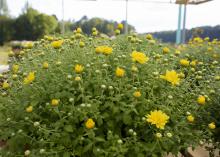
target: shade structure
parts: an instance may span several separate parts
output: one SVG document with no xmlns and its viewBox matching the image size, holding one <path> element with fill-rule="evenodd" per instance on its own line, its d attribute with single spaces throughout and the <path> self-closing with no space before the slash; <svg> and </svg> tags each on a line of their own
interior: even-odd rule
<svg viewBox="0 0 220 157">
<path fill-rule="evenodd" d="M 196 5 L 204 3 L 211 1 L 213 0 L 176 0 L 176 4 L 187 4 Z"/>
<path fill-rule="evenodd" d="M 180 44 L 183 43 L 184 45 L 186 38 L 186 15 L 187 5 L 197 5 L 208 2 L 212 1 L 214 0 L 176 0 L 175 4 L 179 4 L 179 11 L 178 24 L 178 28 L 176 34 L 176 44 Z M 183 20 L 182 22 L 182 5 L 184 5 Z M 183 23 L 182 34 L 181 33 L 181 23 Z"/>
</svg>

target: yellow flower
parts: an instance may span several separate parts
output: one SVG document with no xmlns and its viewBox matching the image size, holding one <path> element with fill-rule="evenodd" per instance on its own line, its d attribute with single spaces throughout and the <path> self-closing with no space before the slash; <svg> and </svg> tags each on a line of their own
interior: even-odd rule
<svg viewBox="0 0 220 157">
<path fill-rule="evenodd" d="M 132 71 L 134 72 L 138 72 L 138 69 L 134 64 L 131 68 Z"/>
<path fill-rule="evenodd" d="M 168 47 L 164 47 L 163 49 L 163 53 L 166 54 L 170 52 L 170 49 Z"/>
<path fill-rule="evenodd" d="M 52 99 L 51 101 L 51 105 L 54 106 L 58 106 L 59 102 L 59 99 Z"/>
<path fill-rule="evenodd" d="M 103 54 L 108 55 L 112 53 L 113 49 L 111 47 L 105 46 L 103 48 Z"/>
<path fill-rule="evenodd" d="M 118 29 L 123 30 L 124 26 L 122 23 L 119 23 L 117 27 Z"/>
<path fill-rule="evenodd" d="M 181 59 L 180 62 L 181 65 L 184 66 L 189 66 L 190 62 L 186 59 Z"/>
<path fill-rule="evenodd" d="M 82 29 L 81 28 L 77 28 L 76 31 L 78 33 L 82 33 Z"/>
<path fill-rule="evenodd" d="M 76 78 L 75 76 L 75 81 L 80 81 L 81 79 L 81 77 L 77 76 Z"/>
<path fill-rule="evenodd" d="M 134 62 L 138 62 L 138 63 L 142 64 L 146 63 L 149 59 L 145 54 L 141 52 L 133 51 L 131 55 L 132 59 Z"/>
<path fill-rule="evenodd" d="M 82 73 L 84 69 L 85 68 L 81 65 L 77 64 L 76 66 L 75 64 L 75 72 L 78 73 Z"/>
<path fill-rule="evenodd" d="M 116 29 L 115 32 L 116 35 L 119 35 L 120 34 L 120 30 L 118 29 Z"/>
<path fill-rule="evenodd" d="M 4 81 L 2 85 L 3 90 L 4 89 L 8 89 L 10 86 L 8 82 L 6 81 Z"/>
<path fill-rule="evenodd" d="M 27 42 L 23 44 L 23 47 L 26 48 L 30 49 L 33 48 L 34 45 L 33 42 Z"/>
<path fill-rule="evenodd" d="M 188 121 L 190 122 L 194 122 L 195 119 L 192 115 L 188 115 L 187 118 Z"/>
<path fill-rule="evenodd" d="M 27 77 L 24 78 L 24 84 L 28 84 L 32 83 L 35 79 L 35 73 L 34 72 L 30 72 Z"/>
<path fill-rule="evenodd" d="M 147 34 L 146 37 L 147 40 L 152 40 L 153 38 L 154 37 L 150 34 Z"/>
<path fill-rule="evenodd" d="M 213 122 L 212 122 L 207 126 L 211 129 L 215 129 L 216 127 L 215 123 Z"/>
<path fill-rule="evenodd" d="M 44 61 L 43 66 L 44 69 L 48 69 L 49 65 L 46 61 L 45 63 Z"/>
<path fill-rule="evenodd" d="M 100 46 L 98 47 L 96 47 L 95 51 L 98 55 L 98 53 L 102 53 L 102 47 Z"/>
<path fill-rule="evenodd" d="M 17 73 L 19 69 L 19 65 L 16 64 L 12 66 L 13 73 Z"/>
<path fill-rule="evenodd" d="M 173 85 L 179 85 L 180 81 L 179 75 L 178 75 L 176 71 L 172 70 L 172 71 L 167 70 L 165 75 L 162 75 L 159 77 L 169 82 Z"/>
<path fill-rule="evenodd" d="M 139 91 L 135 91 L 133 94 L 133 96 L 137 98 L 141 97 L 141 92 Z"/>
<path fill-rule="evenodd" d="M 165 126 L 169 119 L 169 116 L 164 113 L 160 110 L 154 110 L 156 111 L 151 111 L 151 113 L 146 116 L 147 118 L 147 122 L 151 123 L 152 125 L 156 125 L 156 127 L 160 129 L 164 129 Z"/>
<path fill-rule="evenodd" d="M 190 65 L 194 67 L 196 66 L 197 61 L 195 60 L 193 61 L 191 61 Z"/>
<path fill-rule="evenodd" d="M 95 126 L 95 121 L 94 123 L 93 119 L 89 118 L 86 122 L 85 125 L 87 129 L 93 129 Z"/>
<path fill-rule="evenodd" d="M 33 110 L 33 106 L 30 106 L 26 108 L 26 112 L 31 113 Z"/>
<path fill-rule="evenodd" d="M 115 70 L 115 75 L 118 77 L 124 77 L 125 73 L 125 70 L 121 68 L 117 67 L 116 72 Z"/>
<path fill-rule="evenodd" d="M 63 40 L 59 40 L 57 41 L 53 41 L 51 44 L 51 45 L 54 49 L 55 47 L 56 49 L 61 47 L 63 43 Z"/>
<path fill-rule="evenodd" d="M 205 97 L 200 95 L 197 99 L 197 103 L 201 105 L 204 105 L 206 101 Z"/>
<path fill-rule="evenodd" d="M 107 55 L 111 54 L 113 50 L 112 47 L 106 46 L 100 46 L 96 47 L 96 48 L 95 52 L 98 53 L 102 53 L 106 55 Z"/>
<path fill-rule="evenodd" d="M 156 133 L 156 137 L 159 138 L 163 137 L 162 136 L 162 134 L 160 133 Z"/>
<path fill-rule="evenodd" d="M 175 55 L 177 55 L 177 56 L 181 54 L 181 51 L 177 50 L 175 51 Z"/>
<path fill-rule="evenodd" d="M 82 49 L 85 45 L 85 43 L 81 41 L 80 40 L 79 45 Z"/>
</svg>

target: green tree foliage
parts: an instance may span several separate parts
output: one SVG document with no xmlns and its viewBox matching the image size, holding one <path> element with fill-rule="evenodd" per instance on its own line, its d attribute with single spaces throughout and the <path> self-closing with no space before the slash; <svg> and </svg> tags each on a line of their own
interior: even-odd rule
<svg viewBox="0 0 220 157">
<path fill-rule="evenodd" d="M 1 45 L 6 41 L 10 41 L 12 38 L 14 30 L 12 26 L 13 26 L 14 20 L 6 16 L 0 16 L 0 45 Z"/>
<path fill-rule="evenodd" d="M 45 14 L 42 14 L 35 10 L 31 8 L 28 8 L 26 12 L 25 12 L 16 19 L 15 22 L 14 27 L 16 31 L 15 34 L 15 39 L 20 40 L 35 40 L 42 37 L 43 35 L 53 33 L 55 30 L 58 24 L 58 23 L 54 16 L 49 16 Z"/>
<path fill-rule="evenodd" d="M 219 39 L 220 35 L 220 25 L 218 25 L 214 27 L 207 26 L 203 27 L 199 27 L 188 30 L 186 30 L 186 37 L 187 41 L 192 38 L 195 37 L 201 37 L 203 38 L 208 37 L 212 40 L 215 39 Z M 176 39 L 176 31 L 162 31 L 160 32 L 151 33 L 155 36 L 153 37 L 155 37 L 162 40 L 164 42 L 169 42 L 174 43 Z"/>
<path fill-rule="evenodd" d="M 71 27 L 70 30 L 73 30 L 77 28 L 77 27 L 81 27 L 84 33 L 89 34 L 93 33 L 92 32 L 92 28 L 94 27 L 100 32 L 112 36 L 110 35 L 114 35 L 114 32 L 117 27 L 118 23 L 115 21 L 111 21 L 100 18 L 93 18 L 89 19 L 85 16 L 83 16 L 80 20 L 75 22 Z M 129 25 L 128 30 L 131 31 L 135 31 L 135 28 L 133 26 Z M 121 23 L 125 24 L 125 22 L 123 20 Z M 125 30 L 122 30 L 121 33 L 124 33 Z"/>
</svg>

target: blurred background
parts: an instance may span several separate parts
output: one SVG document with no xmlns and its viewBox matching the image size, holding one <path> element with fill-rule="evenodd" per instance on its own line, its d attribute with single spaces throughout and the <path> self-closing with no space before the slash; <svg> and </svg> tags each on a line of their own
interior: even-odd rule
<svg viewBox="0 0 220 157">
<path fill-rule="evenodd" d="M 176 34 L 178 25 L 179 9 L 179 5 L 175 4 L 176 0 L 0 0 L 0 59 L 0 64 L 5 62 L 4 56 L 8 50 L 7 45 L 21 41 L 32 41 L 40 39 L 45 35 L 53 35 L 63 33 L 67 34 L 73 32 L 77 27 L 81 27 L 84 33 L 88 35 L 92 33 L 92 28 L 96 27 L 99 32 L 113 37 L 118 24 L 121 23 L 125 25 L 128 23 L 128 32 L 136 32 L 140 34 L 151 33 L 157 38 L 164 42 L 175 43 L 177 38 Z M 185 24 L 186 30 L 184 31 L 186 36 L 184 40 L 188 41 L 190 39 L 195 36 L 206 37 L 213 39 L 220 37 L 220 22 L 219 18 L 220 10 L 220 0 L 212 0 L 207 3 L 204 3 L 200 5 L 187 5 L 186 19 Z M 123 29 L 120 34 L 124 34 L 127 30 Z"/>
</svg>

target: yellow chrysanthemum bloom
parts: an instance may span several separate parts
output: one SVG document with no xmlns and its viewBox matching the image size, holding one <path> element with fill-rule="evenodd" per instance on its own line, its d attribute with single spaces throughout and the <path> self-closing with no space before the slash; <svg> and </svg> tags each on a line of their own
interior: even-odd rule
<svg viewBox="0 0 220 157">
<path fill-rule="evenodd" d="M 81 77 L 77 76 L 76 78 L 75 76 L 75 81 L 80 81 L 81 79 Z"/>
<path fill-rule="evenodd" d="M 151 123 L 152 125 L 156 125 L 156 127 L 160 129 L 164 129 L 165 126 L 169 119 L 169 116 L 164 113 L 160 110 L 154 110 L 156 111 L 151 111 L 151 113 L 146 116 L 147 118 L 147 122 Z"/>
<path fill-rule="evenodd" d="M 6 81 L 4 81 L 2 85 L 3 90 L 4 89 L 8 89 L 10 86 L 8 82 Z"/>
<path fill-rule="evenodd" d="M 45 63 L 44 61 L 43 66 L 44 69 L 48 69 L 49 65 L 46 61 Z"/>
<path fill-rule="evenodd" d="M 124 26 L 122 23 L 119 23 L 117 27 L 118 29 L 123 30 Z"/>
<path fill-rule="evenodd" d="M 163 53 L 166 54 L 170 52 L 170 49 L 168 47 L 164 47 L 163 49 Z"/>
<path fill-rule="evenodd" d="M 34 72 L 30 72 L 27 77 L 24 78 L 24 84 L 28 84 L 32 83 L 35 79 L 35 73 Z"/>
<path fill-rule="evenodd" d="M 82 49 L 85 45 L 85 43 L 81 41 L 80 40 L 79 45 Z"/>
<path fill-rule="evenodd" d="M 145 54 L 141 52 L 133 51 L 131 55 L 132 59 L 134 62 L 138 62 L 138 63 L 142 64 L 146 63 L 149 59 Z"/>
<path fill-rule="evenodd" d="M 180 61 L 180 65 L 185 66 L 189 66 L 190 62 L 186 59 L 181 59 Z"/>
<path fill-rule="evenodd" d="M 205 96 L 200 95 L 197 99 L 197 103 L 201 105 L 204 105 L 206 101 L 206 100 Z"/>
<path fill-rule="evenodd" d="M 82 29 L 81 28 L 77 28 L 76 31 L 78 33 L 82 33 Z"/>
<path fill-rule="evenodd" d="M 59 99 L 52 99 L 51 101 L 51 105 L 54 106 L 58 106 L 59 102 Z"/>
<path fill-rule="evenodd" d="M 118 35 L 122 32 L 118 29 L 116 29 L 115 32 L 116 35 Z"/>
<path fill-rule="evenodd" d="M 179 75 L 178 75 L 176 71 L 172 70 L 171 71 L 167 70 L 165 75 L 162 75 L 159 77 L 169 82 L 173 85 L 179 85 L 180 81 Z"/>
<path fill-rule="evenodd" d="M 115 70 L 115 75 L 118 77 L 124 77 L 125 73 L 125 70 L 121 68 L 117 67 L 116 72 Z"/>
<path fill-rule="evenodd" d="M 196 60 L 192 61 L 191 61 L 190 65 L 194 67 L 196 66 L 197 62 Z"/>
<path fill-rule="evenodd" d="M 99 54 L 99 53 L 103 53 L 103 54 L 107 55 L 111 54 L 113 50 L 112 47 L 106 46 L 98 46 L 97 48 L 96 46 L 95 52 Z"/>
<path fill-rule="evenodd" d="M 112 53 L 113 49 L 111 47 L 105 46 L 103 48 L 103 54 L 108 55 Z"/>
<path fill-rule="evenodd" d="M 154 37 L 150 34 L 147 34 L 146 37 L 147 40 L 152 40 L 153 38 Z"/>
<path fill-rule="evenodd" d="M 33 48 L 34 44 L 33 42 L 25 42 L 23 45 L 24 48 L 28 48 L 29 49 Z"/>
<path fill-rule="evenodd" d="M 137 98 L 141 97 L 141 92 L 139 91 L 135 91 L 133 94 L 134 97 Z"/>
<path fill-rule="evenodd" d="M 213 122 L 212 122 L 207 126 L 211 129 L 215 129 L 216 127 L 215 123 Z"/>
<path fill-rule="evenodd" d="M 134 65 L 132 65 L 131 70 L 134 72 L 138 72 L 138 68 Z"/>
<path fill-rule="evenodd" d="M 62 46 L 63 42 L 63 40 L 59 40 L 57 41 L 53 41 L 51 44 L 52 47 L 56 49 L 60 48 Z"/>
<path fill-rule="evenodd" d="M 84 69 L 84 67 L 82 65 L 78 64 L 74 66 L 76 67 L 74 68 L 76 73 L 82 73 Z"/>
<path fill-rule="evenodd" d="M 188 121 L 192 123 L 192 121 L 193 123 L 195 119 L 192 115 L 188 115 L 187 118 Z"/>
<path fill-rule="evenodd" d="M 13 73 L 17 73 L 19 69 L 19 65 L 15 64 L 12 66 L 12 69 Z"/>
<path fill-rule="evenodd" d="M 26 108 L 26 112 L 31 113 L 33 110 L 33 106 L 29 106 Z"/>
<path fill-rule="evenodd" d="M 86 122 L 85 125 L 87 129 L 93 129 L 95 126 L 95 121 L 94 123 L 93 119 L 89 118 Z"/>
</svg>

